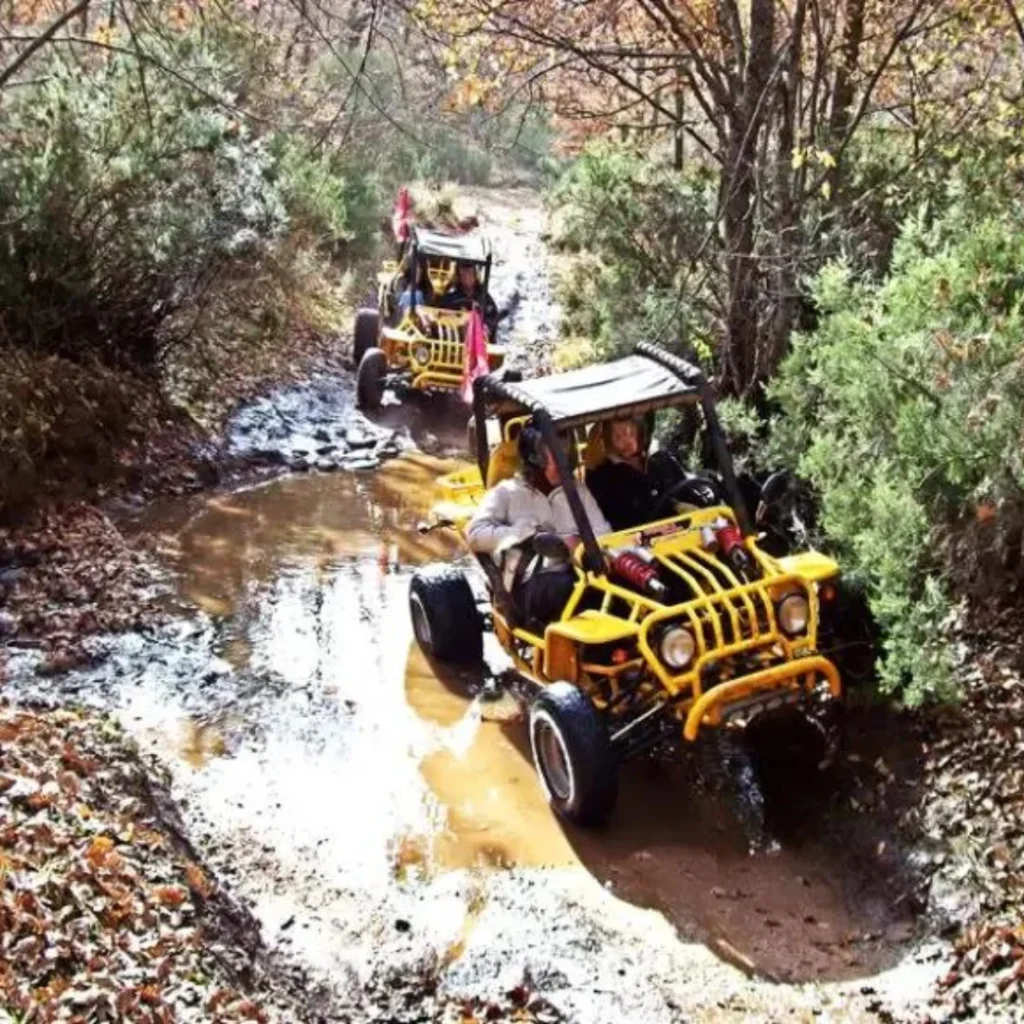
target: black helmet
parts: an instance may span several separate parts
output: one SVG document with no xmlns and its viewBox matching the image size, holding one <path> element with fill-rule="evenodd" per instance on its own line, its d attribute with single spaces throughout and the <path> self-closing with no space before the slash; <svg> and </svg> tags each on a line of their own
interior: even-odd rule
<svg viewBox="0 0 1024 1024">
<path fill-rule="evenodd" d="M 518 453 L 521 466 L 526 470 L 530 469 L 543 472 L 547 464 L 547 453 L 548 447 L 539 428 L 531 420 L 522 427 L 518 435 L 517 441 Z"/>
</svg>

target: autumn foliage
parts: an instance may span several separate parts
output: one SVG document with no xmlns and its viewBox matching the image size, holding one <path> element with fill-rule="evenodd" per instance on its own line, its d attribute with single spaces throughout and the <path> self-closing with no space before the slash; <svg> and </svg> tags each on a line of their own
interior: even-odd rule
<svg viewBox="0 0 1024 1024">
<path fill-rule="evenodd" d="M 879 182 L 859 188 L 852 161 L 861 133 L 879 131 L 911 139 L 909 149 L 894 145 L 885 178 L 896 181 L 1012 106 L 1020 71 L 1016 14 L 1004 0 L 902 0 L 896 4 L 879 0 L 755 0 L 748 4 L 719 0 L 565 3 L 419 0 L 414 9 L 446 45 L 449 60 L 464 73 L 454 93 L 456 100 L 494 109 L 514 87 L 553 110 L 569 144 L 611 136 L 678 172 L 705 168 L 715 181 L 714 202 L 697 236 L 681 239 L 683 263 L 660 267 L 669 284 L 664 290 L 679 309 L 695 300 L 707 305 L 719 379 L 732 392 L 752 395 L 776 368 L 803 316 L 801 283 L 834 247 L 837 226 L 857 215 Z"/>
</svg>

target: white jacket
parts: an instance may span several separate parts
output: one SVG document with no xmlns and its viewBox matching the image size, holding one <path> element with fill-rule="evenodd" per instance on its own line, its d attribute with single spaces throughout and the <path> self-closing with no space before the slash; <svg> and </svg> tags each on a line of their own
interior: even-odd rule
<svg viewBox="0 0 1024 1024">
<path fill-rule="evenodd" d="M 506 586 L 510 586 L 521 553 L 511 549 L 537 532 L 549 532 L 565 537 L 576 536 L 578 531 L 566 494 L 559 485 L 547 495 L 530 486 L 520 475 L 500 482 L 487 493 L 467 526 L 467 543 L 474 552 L 491 555 L 502 570 Z M 596 536 L 612 531 L 589 489 L 581 482 L 577 481 L 576 486 L 583 508 Z"/>
</svg>

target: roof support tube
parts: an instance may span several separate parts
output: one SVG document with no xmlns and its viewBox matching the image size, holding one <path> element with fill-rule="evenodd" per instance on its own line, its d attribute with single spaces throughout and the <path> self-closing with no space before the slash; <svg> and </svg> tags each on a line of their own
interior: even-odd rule
<svg viewBox="0 0 1024 1024">
<path fill-rule="evenodd" d="M 414 238 L 411 248 L 411 265 L 412 279 L 410 285 L 411 315 L 414 319 L 416 315 L 416 295 L 419 287 L 420 273 L 418 248 Z"/>
<path fill-rule="evenodd" d="M 476 458 L 482 482 L 486 488 L 490 456 L 487 432 L 487 418 L 486 401 L 484 391 L 489 376 L 477 377 L 473 382 L 473 413 L 475 426 Z"/>
</svg>

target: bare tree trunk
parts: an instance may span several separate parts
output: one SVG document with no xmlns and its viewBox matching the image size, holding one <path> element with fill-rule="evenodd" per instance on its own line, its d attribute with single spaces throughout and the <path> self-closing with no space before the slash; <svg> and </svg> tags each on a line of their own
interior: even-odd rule
<svg viewBox="0 0 1024 1024">
<path fill-rule="evenodd" d="M 677 79 L 675 86 L 675 93 L 674 97 L 675 107 L 674 143 L 673 166 L 675 170 L 681 172 L 684 167 L 685 155 L 683 122 L 685 118 L 685 96 L 681 79 Z"/>
<path fill-rule="evenodd" d="M 846 0 L 843 11 L 844 22 L 840 60 L 833 83 L 828 124 L 828 146 L 836 146 L 845 137 L 850 121 L 850 113 L 854 97 L 854 76 L 856 72 L 864 34 L 865 0 Z M 839 169 L 838 164 L 830 170 L 828 181 L 831 195 L 835 197 L 838 191 L 839 179 Z"/>
<path fill-rule="evenodd" d="M 771 312 L 766 332 L 761 372 L 771 373 L 782 357 L 796 321 L 800 302 L 797 289 L 799 253 L 804 250 L 800 215 L 801 199 L 797 193 L 802 180 L 793 168 L 793 153 L 797 140 L 797 129 L 800 115 L 797 88 L 803 56 L 803 38 L 807 7 L 806 0 L 797 0 L 793 13 L 791 41 L 786 59 L 787 72 L 780 77 L 776 92 L 777 103 L 778 142 L 775 157 L 774 192 L 777 226 L 770 275 L 772 289 Z"/>
<path fill-rule="evenodd" d="M 304 42 L 302 47 L 301 66 L 304 73 L 308 71 L 311 63 L 312 55 L 312 29 L 314 23 L 311 18 L 308 0 L 300 0 L 300 8 L 303 27 Z"/>
<path fill-rule="evenodd" d="M 726 249 L 726 266 L 728 279 L 725 354 L 726 388 L 738 394 L 746 394 L 754 382 L 757 366 L 759 288 L 754 257 L 756 181 L 755 160 L 759 131 L 766 107 L 762 95 L 768 84 L 773 52 L 774 24 L 774 0 L 752 0 L 750 10 L 750 35 L 741 94 L 733 105 L 729 124 L 726 169 L 722 184 L 725 191 L 723 224 Z M 734 42 L 735 52 L 743 52 L 743 39 Z"/>
</svg>

